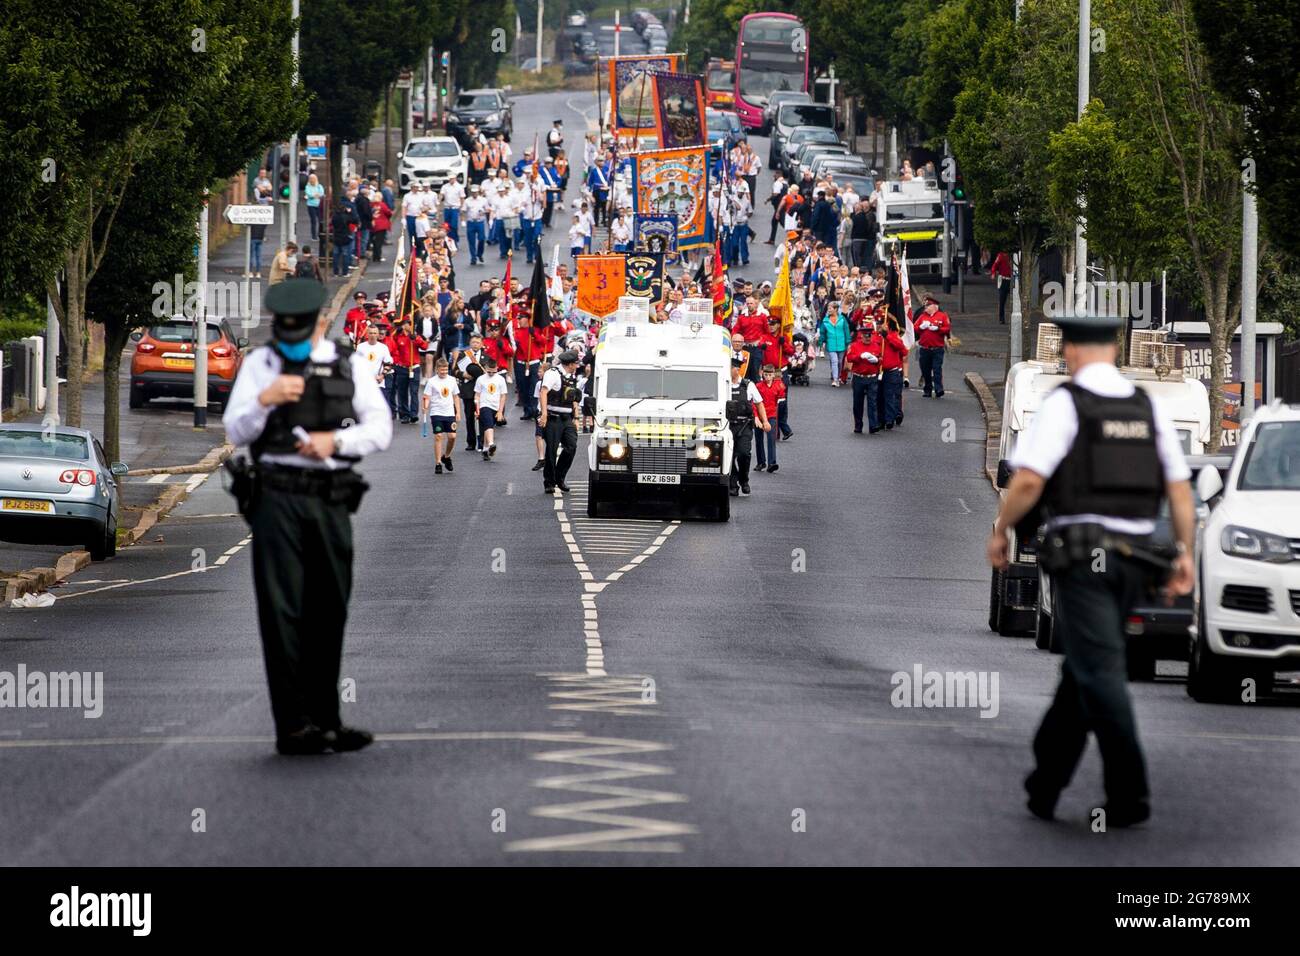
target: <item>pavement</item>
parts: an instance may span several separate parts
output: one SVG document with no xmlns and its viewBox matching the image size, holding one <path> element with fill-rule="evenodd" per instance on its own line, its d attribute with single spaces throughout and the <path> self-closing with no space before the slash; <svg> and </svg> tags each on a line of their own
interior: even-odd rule
<svg viewBox="0 0 1300 956">
<path fill-rule="evenodd" d="M 70 709 L 0 709 L 0 861 L 13 865 L 561 865 L 1295 865 L 1300 851 L 1293 796 L 1300 784 L 1300 711 L 1287 693 L 1244 707 L 1197 705 L 1187 697 L 1178 669 L 1164 665 L 1156 682 L 1131 685 L 1153 786 L 1154 819 L 1136 831 L 1092 832 L 1088 815 L 1103 800 L 1098 756 L 1090 748 L 1051 825 L 1030 817 L 1021 800 L 1032 734 L 1054 691 L 1060 659 L 987 630 L 989 575 L 982 556 L 996 501 L 984 472 L 985 427 L 976 395 L 960 385 L 965 372 L 997 379 L 1003 361 L 960 352 L 948 358 L 944 399 L 906 392 L 904 427 L 872 437 L 851 435 L 850 391 L 829 388 L 820 374 L 790 397 L 794 439 L 778 446 L 779 473 L 757 475 L 725 525 L 654 513 L 586 519 L 584 436 L 566 497 L 543 494 L 529 425 L 511 420 L 492 463 L 457 449 L 455 473 L 434 477 L 431 442 L 414 426 L 398 426 L 392 447 L 361 466 L 372 488 L 355 519 L 354 588 L 343 667 L 344 721 L 377 731 L 377 744 L 357 755 L 276 758 L 257 630 L 247 528 L 216 481 L 205 481 L 140 544 L 69 579 L 49 609 L 0 609 L 3 670 L 103 672 L 102 717 Z M 906 707 L 897 689 L 917 669 L 997 678 L 995 707 Z M 569 94 L 544 94 L 519 112 L 548 125 Z"/>
</svg>

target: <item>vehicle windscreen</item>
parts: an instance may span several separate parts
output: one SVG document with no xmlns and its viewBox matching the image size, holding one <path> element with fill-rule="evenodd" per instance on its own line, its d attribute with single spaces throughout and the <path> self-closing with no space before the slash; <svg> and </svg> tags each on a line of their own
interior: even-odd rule
<svg viewBox="0 0 1300 956">
<path fill-rule="evenodd" d="M 708 72 L 708 89 L 717 92 L 730 92 L 734 84 L 734 74 L 732 70 L 714 69 Z"/>
<path fill-rule="evenodd" d="M 435 142 L 412 142 L 405 154 L 406 157 L 413 158 L 442 157 L 454 157 L 459 155 L 461 148 L 453 141 L 439 141 Z"/>
<path fill-rule="evenodd" d="M 498 108 L 498 101 L 496 96 L 491 94 L 461 94 L 457 99 L 455 108 L 459 110 L 494 110 Z"/>
<path fill-rule="evenodd" d="M 717 401 L 719 393 L 719 378 L 716 372 L 699 370 L 619 368 L 613 367 L 604 370 L 606 398 L 631 399 L 649 398 L 654 399 L 686 400 L 705 396 Z"/>
<path fill-rule="evenodd" d="M 888 222 L 923 219 L 942 219 L 942 207 L 940 203 L 909 203 L 899 204 L 889 203 L 886 207 L 886 217 Z"/>
<path fill-rule="evenodd" d="M 165 344 L 174 344 L 190 343 L 194 342 L 194 327 L 192 323 L 186 322 L 171 322 L 152 326 L 149 331 L 150 337 Z M 221 336 L 220 328 L 209 323 L 206 328 L 206 344 L 213 344 L 220 340 Z"/>
<path fill-rule="evenodd" d="M 788 103 L 780 107 L 778 115 L 778 124 L 782 126 L 810 126 L 830 128 L 834 127 L 835 117 L 833 108 L 824 104 Z"/>
<path fill-rule="evenodd" d="M 823 144 L 834 144 L 838 145 L 840 141 L 837 133 L 830 128 L 819 127 L 807 129 L 797 129 L 791 134 L 790 141 L 794 144 L 812 143 Z"/>
<path fill-rule="evenodd" d="M 84 461 L 89 459 L 88 444 L 86 439 L 80 436 L 59 434 L 45 435 L 40 431 L 2 431 L 0 435 L 0 457 L 10 457 L 77 460 Z"/>
<path fill-rule="evenodd" d="M 1243 491 L 1300 490 L 1300 421 L 1281 421 L 1260 423 L 1248 451 L 1238 481 L 1238 488 Z"/>
</svg>

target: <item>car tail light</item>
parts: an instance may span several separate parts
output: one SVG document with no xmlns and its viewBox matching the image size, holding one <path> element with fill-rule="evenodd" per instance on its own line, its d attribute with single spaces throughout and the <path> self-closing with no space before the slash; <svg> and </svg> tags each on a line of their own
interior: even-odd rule
<svg viewBox="0 0 1300 956">
<path fill-rule="evenodd" d="M 95 484 L 95 475 L 94 471 L 86 469 L 67 469 L 62 472 L 59 479 L 61 483 L 68 484 L 75 484 L 83 486 L 91 486 Z"/>
<path fill-rule="evenodd" d="M 142 341 L 137 344 L 137 352 L 147 353 L 155 351 L 158 347 L 154 344 L 147 341 Z"/>
<path fill-rule="evenodd" d="M 219 358 L 224 358 L 229 357 L 232 353 L 230 347 L 224 344 L 218 344 L 211 348 L 212 355 Z"/>
</svg>

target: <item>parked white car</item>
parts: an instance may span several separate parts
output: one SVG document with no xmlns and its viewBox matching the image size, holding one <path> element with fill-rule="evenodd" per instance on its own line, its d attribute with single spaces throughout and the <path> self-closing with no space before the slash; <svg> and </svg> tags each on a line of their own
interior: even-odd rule
<svg viewBox="0 0 1300 956">
<path fill-rule="evenodd" d="M 1225 485 L 1216 469 L 1205 468 L 1195 477 L 1200 498 L 1213 504 L 1198 542 L 1196 619 L 1187 692 L 1198 701 L 1240 702 L 1248 698 L 1246 681 L 1253 680 L 1257 693 L 1270 689 L 1275 671 L 1300 669 L 1300 407 L 1277 403 L 1258 409 L 1245 428 Z"/>
<path fill-rule="evenodd" d="M 412 138 L 400 154 L 399 187 L 402 192 L 408 191 L 414 182 L 437 188 L 458 175 L 464 176 L 463 182 L 468 183 L 468 156 L 455 138 L 448 136 Z"/>
</svg>

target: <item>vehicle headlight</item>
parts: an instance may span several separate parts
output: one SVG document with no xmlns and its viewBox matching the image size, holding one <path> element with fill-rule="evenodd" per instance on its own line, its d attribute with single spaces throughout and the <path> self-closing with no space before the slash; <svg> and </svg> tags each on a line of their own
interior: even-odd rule
<svg viewBox="0 0 1300 956">
<path fill-rule="evenodd" d="M 500 113 L 492 113 L 487 116 L 485 122 L 489 124 L 498 123 L 501 119 Z"/>
<path fill-rule="evenodd" d="M 1221 547 L 1225 553 L 1238 557 L 1275 563 L 1286 563 L 1292 560 L 1291 545 L 1287 538 L 1262 531 L 1235 525 L 1230 525 L 1224 528 L 1221 537 Z"/>
<path fill-rule="evenodd" d="M 603 439 L 598 442 L 597 453 L 597 463 L 616 464 L 623 464 L 628 456 L 628 449 L 619 436 L 615 435 Z"/>
<path fill-rule="evenodd" d="M 454 123 L 459 123 L 460 119 L 458 115 L 454 113 L 447 113 L 447 121 Z"/>
<path fill-rule="evenodd" d="M 696 459 L 700 461 L 707 461 L 713 456 L 714 452 L 713 448 L 709 444 L 702 443 L 696 446 L 695 454 Z"/>
</svg>

